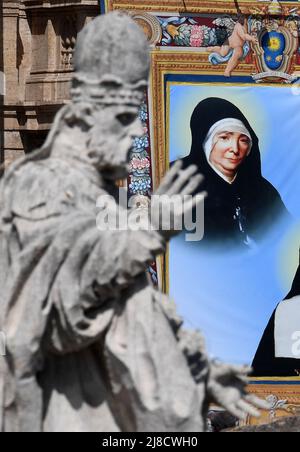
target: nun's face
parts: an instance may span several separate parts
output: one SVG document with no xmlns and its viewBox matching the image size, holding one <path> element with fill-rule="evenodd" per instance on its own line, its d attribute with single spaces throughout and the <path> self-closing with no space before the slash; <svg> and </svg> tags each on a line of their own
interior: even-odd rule
<svg viewBox="0 0 300 452">
<path fill-rule="evenodd" d="M 225 177 L 234 177 L 237 172 L 239 167 L 244 161 L 249 153 L 250 145 L 250 141 L 247 136 L 238 132 L 222 132 L 217 134 L 213 142 L 213 148 L 210 157 L 210 161 Z"/>
</svg>

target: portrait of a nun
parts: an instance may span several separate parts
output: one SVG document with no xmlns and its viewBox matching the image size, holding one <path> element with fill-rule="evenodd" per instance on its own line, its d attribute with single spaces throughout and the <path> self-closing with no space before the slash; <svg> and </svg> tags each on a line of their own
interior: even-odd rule
<svg viewBox="0 0 300 452">
<path fill-rule="evenodd" d="M 286 297 L 276 308 L 269 322 L 261 340 L 252 365 L 254 371 L 253 375 L 257 377 L 264 377 L 268 376 L 277 377 L 293 377 L 300 376 L 300 281 L 300 264 L 299 266 L 290 291 Z"/>
<path fill-rule="evenodd" d="M 185 168 L 191 165 L 197 165 L 199 172 L 204 175 L 204 181 L 195 192 L 207 191 L 208 195 L 205 201 L 205 225 L 204 240 L 229 246 L 255 247 L 256 243 L 267 233 L 268 229 L 284 216 L 288 218 L 289 214 L 277 190 L 262 175 L 260 150 L 258 138 L 245 116 L 237 107 L 228 101 L 220 98 L 207 98 L 199 103 L 193 112 L 191 120 L 192 146 L 189 156 L 182 160 Z"/>
</svg>

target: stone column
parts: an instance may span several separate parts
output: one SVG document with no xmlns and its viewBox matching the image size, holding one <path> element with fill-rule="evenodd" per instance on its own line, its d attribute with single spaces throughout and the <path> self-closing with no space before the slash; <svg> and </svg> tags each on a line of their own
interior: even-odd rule
<svg viewBox="0 0 300 452">
<path fill-rule="evenodd" d="M 18 132 L 16 133 L 14 121 L 11 116 L 11 109 L 19 97 L 19 81 L 17 63 L 17 50 L 19 30 L 18 27 L 20 8 L 22 8 L 21 2 L 16 0 L 4 0 L 1 9 L 2 25 L 3 29 L 2 36 L 3 45 L 2 52 L 3 67 L 6 81 L 6 89 L 1 112 L 2 120 L 2 131 L 3 142 L 1 152 L 1 162 L 6 158 L 10 161 L 12 153 L 16 156 L 22 155 L 23 151 L 23 147 Z M 6 154 L 4 157 L 4 149 Z"/>
</svg>

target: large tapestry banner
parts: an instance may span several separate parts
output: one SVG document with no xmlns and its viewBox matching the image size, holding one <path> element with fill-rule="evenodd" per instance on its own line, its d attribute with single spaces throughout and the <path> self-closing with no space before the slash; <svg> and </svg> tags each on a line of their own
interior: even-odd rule
<svg viewBox="0 0 300 452">
<path fill-rule="evenodd" d="M 145 202 L 155 190 L 170 166 L 180 159 L 184 167 L 195 164 L 204 178 L 195 193 L 207 191 L 204 207 L 204 232 L 199 241 L 186 240 L 186 233 L 181 234 L 172 242 L 165 256 L 150 269 L 153 280 L 174 298 L 187 325 L 204 331 L 210 354 L 216 358 L 240 364 L 253 363 L 255 377 L 277 377 L 296 378 L 300 376 L 300 281 L 299 258 L 300 236 L 300 157 L 299 136 L 300 114 L 300 52 L 299 47 L 300 9 L 296 1 L 210 1 L 198 2 L 191 0 L 162 2 L 154 1 L 101 0 L 102 12 L 119 9 L 132 16 L 144 30 L 151 46 L 152 65 L 149 90 L 141 110 L 141 118 L 145 132 L 144 137 L 136 141 L 133 148 L 129 186 L 130 194 Z"/>
</svg>

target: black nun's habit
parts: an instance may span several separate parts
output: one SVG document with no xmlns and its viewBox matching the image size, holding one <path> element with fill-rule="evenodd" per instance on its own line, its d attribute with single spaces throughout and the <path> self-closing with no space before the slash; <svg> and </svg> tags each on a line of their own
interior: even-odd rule
<svg viewBox="0 0 300 452">
<path fill-rule="evenodd" d="M 194 164 L 198 166 L 199 170 L 205 177 L 204 182 L 195 192 L 207 191 L 208 196 L 205 202 L 205 233 L 204 240 L 213 241 L 217 244 L 221 242 L 226 245 L 241 245 L 250 246 L 264 234 L 269 226 L 288 213 L 277 190 L 261 174 L 261 160 L 258 139 L 247 119 L 237 107 L 224 99 L 216 98 L 208 98 L 198 104 L 193 113 L 191 120 L 192 146 L 190 155 L 183 159 L 184 167 Z M 204 149 L 204 144 L 213 126 L 220 121 L 229 118 L 241 121 L 251 140 L 251 151 L 239 168 L 234 181 L 230 183 L 220 176 L 210 164 Z"/>
<path fill-rule="evenodd" d="M 286 336 L 285 338 L 280 337 L 276 337 L 275 328 L 276 320 L 280 322 L 280 318 L 278 318 L 278 309 L 281 305 L 283 308 L 286 303 L 282 302 L 276 309 L 273 314 L 266 329 L 262 338 L 252 365 L 254 371 L 252 375 L 259 377 L 265 377 L 269 376 L 274 377 L 295 377 L 300 375 L 300 359 L 288 357 L 276 357 L 276 341 L 284 340 L 283 342 L 291 341 L 293 329 L 300 331 L 300 322 L 299 303 L 295 297 L 299 297 L 300 293 L 300 267 L 299 265 L 290 293 L 286 296 L 285 301 L 289 299 L 289 308 L 293 307 L 293 314 L 296 325 L 296 328 L 292 327 L 290 332 Z M 288 311 L 282 311 L 283 316 L 282 320 L 288 328 L 290 323 L 293 323 L 293 319 L 288 319 Z"/>
</svg>

